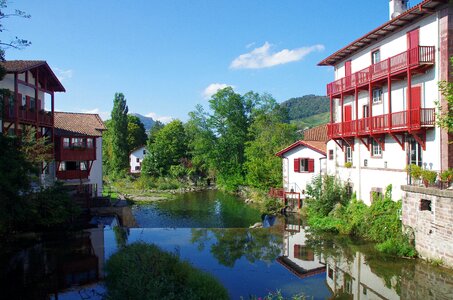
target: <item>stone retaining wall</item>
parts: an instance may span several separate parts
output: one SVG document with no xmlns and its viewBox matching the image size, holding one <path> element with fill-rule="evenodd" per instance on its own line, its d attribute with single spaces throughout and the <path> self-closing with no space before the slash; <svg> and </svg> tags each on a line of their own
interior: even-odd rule
<svg viewBox="0 0 453 300">
<path fill-rule="evenodd" d="M 433 260 L 441 259 L 445 265 L 453 268 L 453 190 L 440 190 L 432 188 L 427 188 L 411 186 L 402 186 L 403 193 L 402 214 L 402 221 L 403 225 L 406 229 L 411 228 L 414 234 L 416 249 L 422 258 Z"/>
</svg>

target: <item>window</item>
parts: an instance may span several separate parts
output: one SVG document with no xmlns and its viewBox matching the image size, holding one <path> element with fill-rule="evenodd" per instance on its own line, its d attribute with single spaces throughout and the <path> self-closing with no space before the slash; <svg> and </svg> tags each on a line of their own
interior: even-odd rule
<svg viewBox="0 0 453 300">
<path fill-rule="evenodd" d="M 94 144 L 93 146 L 93 139 L 91 138 L 87 138 L 86 141 L 86 147 L 89 148 L 93 148 Z"/>
<path fill-rule="evenodd" d="M 14 97 L 13 95 L 10 95 L 9 100 L 9 112 L 10 116 L 14 116 L 15 111 L 14 104 L 15 104 Z"/>
<path fill-rule="evenodd" d="M 345 150 L 345 162 L 350 163 L 352 163 L 353 159 L 353 152 L 351 147 L 349 146 L 347 146 Z"/>
<path fill-rule="evenodd" d="M 66 169 L 66 163 L 67 162 L 64 161 L 60 162 L 58 171 L 59 170 L 60 171 L 65 171 Z"/>
<path fill-rule="evenodd" d="M 365 118 L 369 117 L 369 105 L 363 105 L 363 113 L 362 111 L 363 118 Z"/>
<path fill-rule="evenodd" d="M 88 165 L 86 161 L 81 161 L 80 164 L 80 170 L 87 170 L 87 165 Z"/>
<path fill-rule="evenodd" d="M 328 277 L 331 279 L 333 279 L 333 270 L 328 264 Z"/>
<path fill-rule="evenodd" d="M 83 138 L 72 138 L 72 146 L 75 147 L 80 148 L 84 147 L 84 142 Z"/>
<path fill-rule="evenodd" d="M 295 159 L 294 160 L 294 172 L 299 172 L 297 173 L 306 172 L 310 172 L 310 173 L 314 172 L 314 159 L 306 158 L 297 158 Z"/>
<path fill-rule="evenodd" d="M 372 64 L 376 64 L 376 63 L 380 62 L 380 50 L 376 50 L 371 53 L 372 59 Z"/>
<path fill-rule="evenodd" d="M 412 138 L 409 142 L 410 160 L 410 164 L 414 164 L 420 166 L 422 166 L 423 162 L 422 157 L 422 149 L 419 143 L 413 139 Z"/>
<path fill-rule="evenodd" d="M 136 162 L 139 163 L 140 161 L 140 159 L 138 158 L 136 158 Z"/>
<path fill-rule="evenodd" d="M 135 166 L 135 171 L 140 171 L 141 167 L 139 166 Z"/>
<path fill-rule="evenodd" d="M 334 158 L 334 151 L 333 150 L 329 150 L 329 160 L 333 160 Z"/>
<path fill-rule="evenodd" d="M 383 98 L 383 93 L 382 88 L 376 88 L 378 89 L 373 89 L 373 104 L 382 102 Z"/>
<path fill-rule="evenodd" d="M 22 95 L 22 96 L 21 99 L 22 97 L 21 103 L 23 104 L 21 104 L 24 108 L 26 105 L 26 95 Z"/>
<path fill-rule="evenodd" d="M 63 148 L 67 149 L 70 148 L 70 139 L 68 138 L 63 138 Z"/>
<path fill-rule="evenodd" d="M 30 98 L 30 110 L 34 110 L 36 105 L 36 103 L 35 98 L 31 97 Z"/>
<path fill-rule="evenodd" d="M 373 139 L 372 140 L 372 156 L 377 157 L 383 156 L 382 155 L 382 149 L 380 144 L 378 143 Z"/>
<path fill-rule="evenodd" d="M 146 154 L 146 150 L 143 150 L 143 155 L 145 155 Z"/>
</svg>

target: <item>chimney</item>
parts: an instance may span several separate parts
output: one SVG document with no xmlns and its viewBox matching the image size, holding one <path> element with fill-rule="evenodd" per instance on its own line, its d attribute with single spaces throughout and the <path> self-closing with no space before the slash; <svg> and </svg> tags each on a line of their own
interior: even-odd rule
<svg viewBox="0 0 453 300">
<path fill-rule="evenodd" d="M 409 0 L 390 0 L 389 5 L 389 18 L 390 20 L 396 17 L 402 13 L 407 10 L 408 6 L 408 4 L 407 6 Z"/>
</svg>

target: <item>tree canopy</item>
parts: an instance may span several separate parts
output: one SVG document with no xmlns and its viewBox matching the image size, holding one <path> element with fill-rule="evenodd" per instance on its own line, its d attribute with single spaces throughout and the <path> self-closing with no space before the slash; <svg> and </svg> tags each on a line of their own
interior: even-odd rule
<svg viewBox="0 0 453 300">
<path fill-rule="evenodd" d="M 128 133 L 128 108 L 126 104 L 126 99 L 122 93 L 115 93 L 113 108 L 111 114 L 110 130 L 111 130 L 110 136 L 111 144 L 111 170 L 116 173 L 123 172 L 128 169 L 129 165 L 129 156 Z"/>
</svg>

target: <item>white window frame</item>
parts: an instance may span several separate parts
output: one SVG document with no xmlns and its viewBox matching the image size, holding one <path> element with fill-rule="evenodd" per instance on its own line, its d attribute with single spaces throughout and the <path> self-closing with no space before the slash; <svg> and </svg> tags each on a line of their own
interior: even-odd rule
<svg viewBox="0 0 453 300">
<path fill-rule="evenodd" d="M 373 139 L 372 140 L 372 157 L 382 157 L 382 148 L 380 144 L 378 143 Z"/>
<path fill-rule="evenodd" d="M 349 162 L 352 163 L 353 161 L 353 154 L 352 147 L 350 146 L 346 146 L 345 149 L 345 163 Z"/>
<path fill-rule="evenodd" d="M 380 62 L 381 60 L 380 53 L 380 49 L 377 49 L 371 52 L 372 61 L 372 64 L 375 64 Z"/>
<path fill-rule="evenodd" d="M 373 98 L 372 100 L 373 104 L 381 103 L 383 100 L 383 92 L 382 88 L 374 88 L 372 92 Z"/>
</svg>

